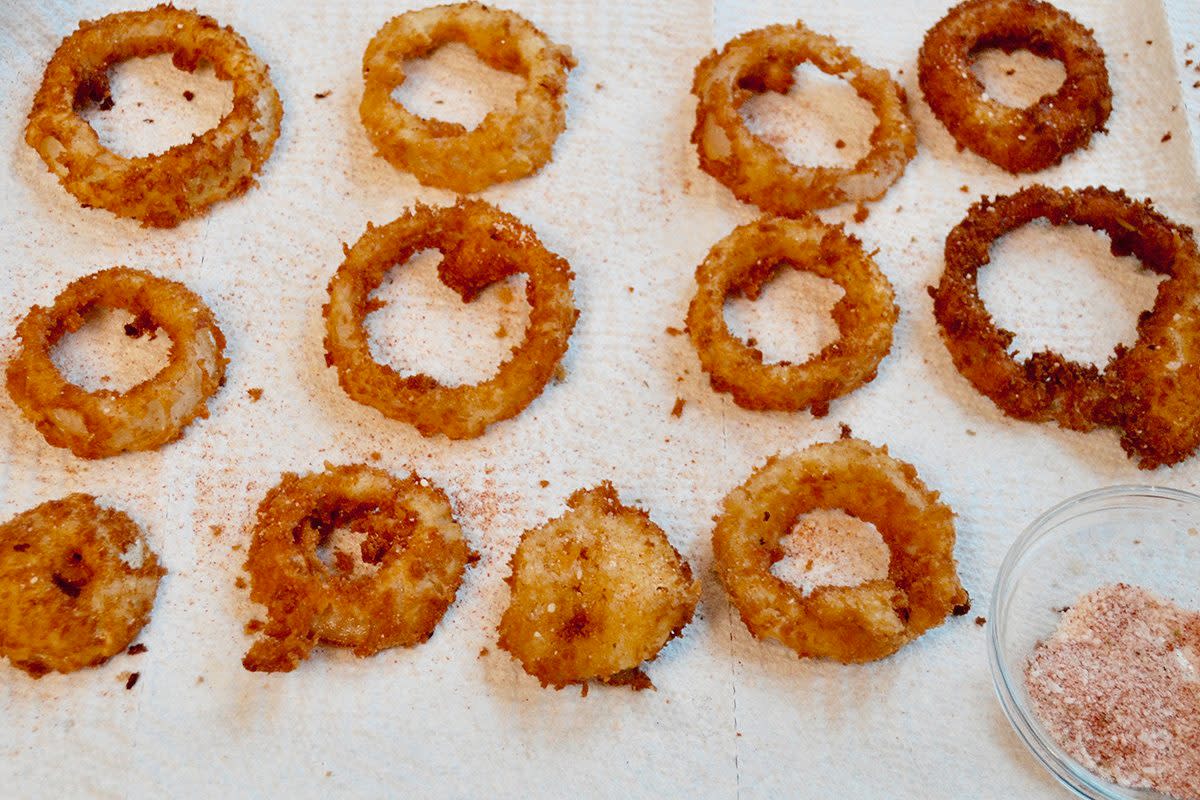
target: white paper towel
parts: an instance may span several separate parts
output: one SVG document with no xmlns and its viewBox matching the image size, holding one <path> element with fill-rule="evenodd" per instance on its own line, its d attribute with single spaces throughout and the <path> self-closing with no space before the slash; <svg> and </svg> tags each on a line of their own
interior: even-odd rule
<svg viewBox="0 0 1200 800">
<path fill-rule="evenodd" d="M 526 412 L 471 442 L 432 441 L 347 399 L 322 360 L 320 311 L 326 281 L 367 221 L 387 222 L 415 201 L 452 202 L 374 156 L 357 117 L 362 49 L 384 20 L 421 2 L 315 4 L 204 2 L 201 10 L 236 28 L 270 66 L 285 107 L 282 137 L 255 190 L 171 231 L 150 230 L 77 205 L 23 142 L 24 119 L 47 57 L 78 21 L 119 9 L 117 3 L 8 3 L 0 12 L 0 153 L 0 322 L 10 330 L 32 303 L 48 303 L 68 280 L 119 263 L 183 280 L 211 304 L 229 340 L 229 382 L 182 440 L 159 451 L 88 463 L 47 445 L 0 395 L 0 515 L 73 491 L 89 491 L 137 518 L 168 568 L 142 654 L 77 674 L 33 680 L 0 665 L 0 794 L 11 796 L 356 796 L 863 797 L 960 798 L 1064 795 L 1022 749 L 993 699 L 981 626 L 995 572 L 1012 538 L 1042 509 L 1074 492 L 1116 482 L 1153 482 L 1194 490 L 1200 483 L 1200 459 L 1148 475 L 1133 468 L 1110 432 L 1085 435 L 1009 420 L 958 375 L 938 337 L 925 288 L 940 275 L 943 237 L 980 193 L 1009 192 L 1027 183 L 1121 186 L 1183 223 L 1200 224 L 1195 151 L 1179 90 L 1186 42 L 1200 42 L 1196 10 L 1172 4 L 1173 44 L 1163 6 L 1150 0 L 1061 2 L 1095 31 L 1108 56 L 1115 98 L 1108 132 L 1061 166 L 1032 177 L 1016 178 L 956 147 L 919 97 L 914 64 L 923 33 L 946 11 L 946 0 L 914 0 L 884 14 L 876 2 L 560 2 L 508 0 L 580 60 L 570 79 L 568 127 L 542 173 L 482 194 L 523 219 L 574 266 L 581 317 L 566 360 L 567 380 L 550 386 Z M 745 412 L 711 391 L 687 341 L 664 330 L 682 324 L 696 266 L 715 241 L 756 214 L 695 166 L 691 72 L 701 55 L 744 29 L 800 18 L 896 74 L 909 92 L 921 150 L 900 181 L 852 231 L 878 252 L 902 310 L 893 348 L 874 382 L 832 405 L 830 416 Z M 856 667 L 800 661 L 780 647 L 751 640 L 712 577 L 709 532 L 721 498 L 770 453 L 833 438 L 840 421 L 914 465 L 959 513 L 958 561 L 976 607 L 879 664 Z M 416 469 L 449 491 L 470 540 L 483 556 L 429 644 L 364 660 L 326 648 L 289 675 L 248 674 L 239 665 L 253 608 L 236 584 L 255 506 L 282 471 L 367 460 L 374 451 L 393 472 Z M 570 491 L 605 479 L 651 512 L 706 583 L 697 621 L 649 667 L 658 692 L 543 690 L 494 644 L 509 554 L 522 530 L 560 513 Z M 1026 345 L 1061 343 L 1070 352 L 1102 357 L 1153 294 L 1153 280 L 1110 258 L 1088 233 L 1032 230 L 1006 241 L 983 285 L 986 299 Z M 393 304 L 371 320 L 379 348 L 398 365 L 469 380 L 487 373 L 520 329 L 522 311 L 494 289 L 468 309 L 435 283 L 428 259 L 395 273 L 384 294 Z M 133 146 L 165 146 L 221 107 L 215 80 L 133 65 L 119 71 L 110 135 Z M 828 321 L 781 317 L 804 278 L 789 276 L 756 305 L 730 312 L 770 352 L 786 353 L 785 336 L 816 344 Z M 411 97 L 428 111 L 463 98 L 417 79 Z M 190 107 L 154 115 L 165 104 L 189 86 L 198 93 Z M 84 337 L 63 357 L 83 376 Z M 681 419 L 668 415 L 677 396 L 687 401 Z M 440 66 L 452 74 L 463 62 L 451 53 Z M 123 689 L 129 670 L 142 673 L 133 691 Z M 843 222 L 853 208 L 822 213 Z M 0 358 L 14 349 L 5 333 Z"/>
</svg>

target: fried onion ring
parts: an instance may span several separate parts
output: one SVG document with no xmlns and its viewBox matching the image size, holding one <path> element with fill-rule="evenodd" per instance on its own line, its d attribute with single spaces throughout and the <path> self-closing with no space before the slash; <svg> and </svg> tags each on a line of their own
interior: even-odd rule
<svg viewBox="0 0 1200 800">
<path fill-rule="evenodd" d="M 687 317 L 688 333 L 715 390 L 731 393 L 737 405 L 753 410 L 775 409 L 793 411 L 811 408 L 815 417 L 826 414 L 829 402 L 872 380 L 883 357 L 889 352 L 898 311 L 890 283 L 855 238 L 809 214 L 795 220 L 766 217 L 739 227 L 714 246 L 696 272 L 697 294 L 692 298 Z M 754 300 L 783 263 L 833 281 L 846 292 L 831 311 L 841 336 L 808 361 L 800 365 L 784 362 L 765 364 L 762 352 L 732 335 L 723 316 L 727 297 L 740 294 Z"/>
<path fill-rule="evenodd" d="M 916 137 L 906 107 L 905 91 L 885 71 L 866 65 L 832 38 L 812 32 L 799 21 L 793 25 L 774 25 L 742 34 L 704 58 L 696 68 L 692 92 L 698 99 L 692 142 L 698 147 L 700 167 L 729 188 L 739 199 L 776 214 L 796 217 L 806 211 L 881 198 L 902 173 L 916 152 Z M 793 68 L 806 61 L 828 74 L 841 77 L 875 109 L 879 122 L 870 137 L 870 150 L 852 167 L 816 166 L 796 166 L 770 144 L 750 132 L 738 109 L 755 94 L 769 90 L 785 94 L 794 82 Z"/>
<path fill-rule="evenodd" d="M 1067 154 L 1087 145 L 1093 132 L 1102 132 L 1111 112 L 1112 96 L 1104 53 L 1089 30 L 1061 9 L 1039 0 L 968 0 L 955 7 L 927 33 L 918 58 L 919 83 L 929 107 L 960 145 L 1012 173 L 1036 172 L 1059 163 Z M 1021 49 L 1062 62 L 1067 76 L 1059 89 L 1026 108 L 1013 108 L 988 97 L 983 85 L 970 69 L 975 53 L 994 47 L 1009 53 Z"/>
<path fill-rule="evenodd" d="M 1170 222 L 1147 202 L 1135 202 L 1123 193 L 1102 187 L 1055 190 L 1035 184 L 1012 195 L 979 201 L 946 239 L 944 272 L 938 286 L 929 288 L 943 340 L 958 370 L 1009 417 L 1036 422 L 1054 421 L 1065 428 L 1086 431 L 1106 425 L 1121 430 L 1123 448 L 1144 469 L 1173 464 L 1193 454 L 1200 442 L 1200 305 L 1200 254 L 1190 228 Z M 1138 339 L 1132 347 L 1119 346 L 1104 368 L 1070 361 L 1051 351 L 1039 351 L 1021 363 L 1009 352 L 1015 334 L 997 327 L 978 293 L 977 271 L 989 262 L 990 245 L 1001 236 L 1040 217 L 1055 225 L 1079 224 L 1108 234 L 1114 256 L 1135 255 L 1149 270 L 1169 277 L 1159 284 L 1154 306 L 1138 319 Z"/>
<path fill-rule="evenodd" d="M 688 565 L 645 511 L 622 505 L 615 489 L 606 481 L 593 489 L 576 491 L 568 500 L 569 512 L 523 534 L 510 563 L 511 600 L 499 623 L 499 646 L 513 655 L 545 687 L 599 681 L 604 683 L 649 686 L 638 667 L 656 656 L 669 640 L 679 635 L 692 618 L 701 590 Z"/>
<path fill-rule="evenodd" d="M 52 671 L 66 673 L 101 664 L 128 646 L 149 620 L 161 577 L 166 574 L 137 526 L 125 513 L 100 507 L 93 496 L 79 493 L 29 509 L 0 526 L 0 654 L 36 679 Z"/>
<path fill-rule="evenodd" d="M 225 340 L 211 311 L 197 295 L 180 283 L 125 267 L 115 267 L 78 279 L 67 286 L 50 307 L 34 306 L 16 329 L 20 347 L 7 369 L 7 386 L 10 396 L 51 445 L 70 449 L 78 457 L 96 459 L 131 451 L 153 449 L 179 438 L 186 427 L 198 416 L 207 417 L 207 401 L 223 382 L 227 359 L 223 356 Z M 131 313 L 143 329 L 163 329 L 172 340 L 168 364 L 152 377 L 123 393 L 102 389 L 91 393 L 66 380 L 52 361 L 51 350 L 60 339 L 84 326 L 89 311 L 98 308 L 121 308 Z"/>
<path fill-rule="evenodd" d="M 172 227 L 205 211 L 211 204 L 246 192 L 270 155 L 280 130 L 283 109 L 265 66 L 242 37 L 230 28 L 223 28 L 212 18 L 164 4 L 147 10 L 116 13 L 95 21 L 86 21 L 60 45 L 48 65 L 29 117 L 25 138 L 69 192 L 86 207 L 98 207 L 153 227 Z M 126 159 L 103 146 L 93 128 L 77 113 L 88 102 L 109 98 L 108 69 L 120 61 L 171 52 L 176 68 L 192 72 L 201 60 L 211 63 L 217 77 L 233 83 L 233 108 L 215 127 L 160 154 Z"/>
<path fill-rule="evenodd" d="M 551 159 L 554 142 L 565 127 L 565 98 L 568 71 L 576 65 L 569 48 L 552 43 L 540 30 L 518 14 L 473 2 L 431 7 L 402 14 L 388 21 L 369 43 L 363 59 L 364 91 L 359 113 L 369 138 L 382 156 L 399 169 L 413 173 L 422 184 L 465 193 L 478 192 L 493 184 L 532 175 Z M 394 101 L 391 92 L 405 81 L 404 61 L 423 58 L 450 41 L 465 44 L 489 67 L 524 77 L 526 84 L 516 95 L 514 109 L 491 111 L 477 127 L 469 131 L 460 124 L 417 116 Z"/>
<path fill-rule="evenodd" d="M 726 497 L 712 537 L 717 573 L 750 632 L 758 639 L 774 638 L 804 657 L 822 657 L 848 663 L 872 661 L 886 657 L 931 628 L 938 626 L 949 613 L 966 614 L 969 599 L 958 578 L 953 549 L 956 538 L 952 511 L 920 481 L 914 467 L 889 456 L 886 449 L 850 438 L 817 445 L 795 454 L 772 457 Z M 875 526 L 892 554 L 887 577 L 852 586 L 818 586 L 808 595 L 772 574 L 771 567 L 785 555 L 780 543 L 801 515 L 819 509 L 839 509 Z"/>
<path fill-rule="evenodd" d="M 402 481 L 379 469 L 361 465 L 327 466 L 324 472 L 300 476 L 287 472 L 260 504 L 246 564 L 251 580 L 250 600 L 265 605 L 269 619 L 242 662 L 248 671 L 288 672 L 294 669 L 319 642 L 353 649 L 355 656 L 366 657 L 389 648 L 414 646 L 428 640 L 457 594 L 467 564 L 475 558 L 464 538 L 445 493 L 414 473 Z M 334 567 L 324 565 L 317 551 L 340 526 L 363 536 L 357 557 L 342 550 L 334 554 Z"/>
<path fill-rule="evenodd" d="M 534 232 L 514 217 L 480 200 L 460 200 L 457 206 L 437 209 L 420 204 L 395 221 L 380 227 L 369 226 L 353 247 L 346 248 L 346 258 L 329 283 L 330 300 L 324 307 L 327 363 L 337 368 L 340 385 L 355 401 L 372 406 L 388 417 L 413 424 L 424 437 L 441 433 L 452 439 L 476 438 L 492 423 L 515 416 L 537 397 L 555 372 L 565 352 L 578 315 L 570 286 L 573 275 L 566 261 L 545 249 Z M 364 324 L 365 316 L 375 308 L 369 297 L 394 265 L 404 263 L 412 254 L 431 248 L 440 250 L 444 257 L 438 268 L 439 280 L 469 302 L 488 285 L 521 271 L 528 276 L 524 292 L 531 308 L 525 339 L 500 366 L 495 377 L 477 384 L 447 387 L 426 374 L 403 376 L 372 358 Z"/>
</svg>

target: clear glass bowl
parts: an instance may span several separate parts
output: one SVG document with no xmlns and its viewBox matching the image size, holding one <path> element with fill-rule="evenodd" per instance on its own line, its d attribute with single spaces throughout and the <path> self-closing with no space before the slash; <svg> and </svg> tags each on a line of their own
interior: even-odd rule
<svg viewBox="0 0 1200 800">
<path fill-rule="evenodd" d="M 1200 609 L 1200 496 L 1179 490 L 1144 486 L 1116 486 L 1083 493 L 1064 501 L 1037 518 L 1014 543 L 1000 569 L 990 605 L 989 657 L 997 694 L 1007 716 L 1024 744 L 1057 779 L 1080 796 L 1097 800 L 1159 800 L 1167 795 L 1118 786 L 1091 772 L 1067 755 L 1050 737 L 1030 708 L 1024 681 L 1025 664 L 1036 643 L 1049 636 L 1060 622 L 1061 609 L 1074 603 L 1078 597 L 1101 586 L 1119 582 L 1139 585 L 1190 609 Z"/>
</svg>

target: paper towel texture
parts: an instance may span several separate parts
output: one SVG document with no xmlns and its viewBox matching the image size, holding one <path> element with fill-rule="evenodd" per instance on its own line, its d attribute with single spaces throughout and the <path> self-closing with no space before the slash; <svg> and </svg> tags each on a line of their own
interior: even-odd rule
<svg viewBox="0 0 1200 800">
<path fill-rule="evenodd" d="M 120 263 L 183 281 L 209 302 L 229 340 L 228 382 L 182 440 L 160 450 L 90 463 L 48 446 L 0 395 L 0 516 L 73 491 L 89 491 L 138 520 L 168 569 L 140 656 L 120 656 L 98 669 L 36 681 L 0 664 L 0 795 L 29 797 L 330 796 L 990 798 L 1064 796 L 1020 746 L 992 695 L 980 615 L 1006 548 L 1036 513 L 1070 494 L 1114 482 L 1151 482 L 1187 489 L 1200 487 L 1200 458 L 1150 475 L 1136 470 L 1109 431 L 1086 435 L 1009 420 L 956 373 L 937 333 L 926 288 L 941 272 L 944 235 L 979 195 L 1010 192 L 1027 183 L 1122 187 L 1182 223 L 1200 225 L 1196 153 L 1180 86 L 1198 80 L 1182 62 L 1186 42 L 1200 42 L 1196 11 L 1172 7 L 1173 41 L 1163 6 L 1150 0 L 1063 0 L 1106 49 L 1115 98 L 1107 135 L 1038 176 L 1014 177 L 956 146 L 920 98 L 914 62 L 924 33 L 946 10 L 947 0 L 813 2 L 506 0 L 579 58 L 570 80 L 568 126 L 540 174 L 481 195 L 527 222 L 574 267 L 580 318 L 565 364 L 567 374 L 520 415 L 473 441 L 430 440 L 347 399 L 323 360 L 320 313 L 327 280 L 368 221 L 388 222 L 414 202 L 452 203 L 374 155 L 358 119 L 361 53 L 377 28 L 417 2 L 289 3 L 206 0 L 201 10 L 236 28 L 270 66 L 285 107 L 282 135 L 254 190 L 172 230 L 152 230 L 76 204 L 23 141 L 24 120 L 47 58 L 78 21 L 121 9 L 115 3 L 14 1 L 0 9 L 0 329 L 0 359 L 15 348 L 8 332 L 33 303 L 48 303 L 68 280 Z M 833 404 L 829 416 L 745 412 L 710 389 L 681 328 L 697 265 L 713 243 L 757 213 L 700 170 L 689 136 L 693 121 L 692 68 L 705 53 L 743 30 L 799 18 L 893 73 L 908 91 L 921 147 L 905 175 L 860 224 L 850 224 L 895 286 L 901 317 L 877 380 Z M 836 437 L 840 423 L 910 462 L 958 513 L 960 573 L 976 607 L 880 663 L 853 667 L 797 660 L 788 650 L 751 640 L 712 575 L 709 532 L 722 497 L 768 455 Z M 327 648 L 289 675 L 247 674 L 240 665 L 254 608 L 236 585 L 256 504 L 281 473 L 371 458 L 398 474 L 413 468 L 449 491 L 469 540 L 482 556 L 430 643 L 364 660 Z M 495 627 L 506 599 L 507 558 L 522 531 L 562 512 L 572 490 L 607 479 L 653 515 L 706 584 L 696 622 L 648 668 L 657 692 L 543 690 L 495 645 Z M 1154 281 L 1087 232 L 1033 227 L 1003 241 L 982 282 L 985 298 L 1024 349 L 1053 344 L 1074 357 L 1103 359 L 1153 297 Z M 517 340 L 525 312 L 495 288 L 466 308 L 433 278 L 434 257 L 394 272 L 380 294 L 391 304 L 371 320 L 379 357 L 447 379 L 478 380 Z M 162 148 L 215 121 L 230 94 L 211 74 L 183 75 L 154 60 L 117 69 L 113 110 L 94 117 L 106 140 L 143 152 Z M 825 313 L 837 294 L 788 274 L 756 304 L 731 304 L 733 325 L 775 357 L 804 357 L 834 334 Z M 798 155 L 837 159 L 836 137 L 855 143 L 864 121 L 838 84 L 813 80 L 752 110 L 763 135 L 791 136 Z M 478 75 L 466 54 L 450 50 L 418 70 L 404 97 L 423 113 L 474 120 L 517 85 L 503 75 L 465 86 L 438 80 Z M 130 379 L 101 324 L 64 347 L 63 365 L 89 386 Z M 1018 96 L 1030 86 L 1005 81 L 1003 58 L 980 67 Z M 1053 81 L 1053 69 L 1015 56 L 1038 80 Z M 161 354 L 127 342 L 147 371 Z M 853 207 L 822 212 L 824 219 L 847 222 Z M 680 419 L 669 416 L 677 397 L 687 401 Z M 134 690 L 123 689 L 129 671 L 142 674 Z"/>
</svg>

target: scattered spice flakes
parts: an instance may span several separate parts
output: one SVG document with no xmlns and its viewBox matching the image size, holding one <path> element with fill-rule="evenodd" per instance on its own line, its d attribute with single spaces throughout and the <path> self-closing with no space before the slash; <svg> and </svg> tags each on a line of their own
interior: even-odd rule
<svg viewBox="0 0 1200 800">
<path fill-rule="evenodd" d="M 252 402 L 257 402 L 261 399 L 264 390 L 260 387 L 248 388 L 247 393 Z"/>
<path fill-rule="evenodd" d="M 182 95 L 187 102 L 192 102 L 195 96 L 194 92 L 189 90 L 185 90 Z"/>
<path fill-rule="evenodd" d="M 313 94 L 314 98 L 318 100 L 324 99 L 330 96 L 332 90 L 327 90 Z"/>
<path fill-rule="evenodd" d="M 548 480 L 543 479 L 539 481 L 539 485 L 541 488 L 545 488 L 549 487 L 550 484 Z"/>
<path fill-rule="evenodd" d="M 854 221 L 857 223 L 862 223 L 868 219 L 870 212 L 866 205 L 862 203 L 858 203 L 856 210 L 853 216 Z"/>
<path fill-rule="evenodd" d="M 839 425 L 839 439 L 848 439 L 852 437 L 852 431 L 850 425 L 842 421 Z"/>
<path fill-rule="evenodd" d="M 369 460 L 376 462 L 380 461 L 382 457 L 380 451 L 372 451 L 369 455 Z"/>
<path fill-rule="evenodd" d="M 1015 68 L 1008 68 L 1005 72 L 1005 76 L 1010 76 L 1014 75 L 1016 71 Z"/>
<path fill-rule="evenodd" d="M 1153 44 L 1153 40 L 1149 39 L 1148 38 L 1145 42 L 1147 46 L 1149 46 Z"/>
<path fill-rule="evenodd" d="M 965 184 L 959 187 L 960 192 L 964 193 L 965 194 L 970 192 L 970 187 Z"/>
<path fill-rule="evenodd" d="M 634 287 L 630 286 L 627 286 L 626 289 L 628 293 L 633 294 L 635 290 L 634 291 Z"/>
<path fill-rule="evenodd" d="M 595 85 L 595 89 L 598 91 L 602 91 L 605 87 L 603 83 L 598 81 Z"/>
<path fill-rule="evenodd" d="M 244 589 L 247 585 L 246 581 L 244 577 L 238 576 L 235 581 L 235 587 L 239 589 Z"/>
<path fill-rule="evenodd" d="M 681 397 L 677 397 L 671 410 L 670 415 L 675 418 L 681 417 L 686 403 L 685 399 Z"/>
<path fill-rule="evenodd" d="M 673 326 L 669 326 L 664 329 L 666 333 L 671 336 L 680 336 L 685 332 L 681 329 Z"/>
<path fill-rule="evenodd" d="M 838 149 L 843 149 L 846 147 L 846 143 L 843 139 L 838 139 L 835 143 L 835 147 Z"/>
<path fill-rule="evenodd" d="M 125 682 L 125 690 L 131 690 L 135 686 L 140 678 L 140 672 L 131 672 Z"/>
<path fill-rule="evenodd" d="M 154 123 L 154 119 L 152 118 L 144 118 L 143 122 L 147 124 L 152 124 Z"/>
<path fill-rule="evenodd" d="M 128 646 L 126 651 L 128 655 L 135 656 L 147 652 L 148 648 L 145 644 L 139 643 Z"/>
<path fill-rule="evenodd" d="M 480 659 L 484 658 L 488 656 L 490 652 L 489 648 L 485 646 L 480 649 L 478 656 Z"/>
<path fill-rule="evenodd" d="M 211 525 L 210 528 L 211 533 L 214 538 L 218 538 L 222 535 L 223 531 L 223 526 L 219 525 Z"/>
<path fill-rule="evenodd" d="M 987 619 L 982 616 L 977 616 L 974 621 L 976 626 L 982 627 L 987 624 Z"/>
<path fill-rule="evenodd" d="M 1162 137 L 1160 141 L 1163 143 L 1169 142 L 1172 138 L 1172 133 L 1168 130 Z"/>
</svg>

